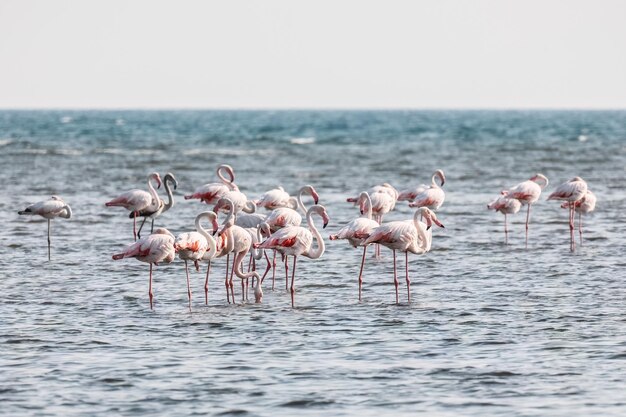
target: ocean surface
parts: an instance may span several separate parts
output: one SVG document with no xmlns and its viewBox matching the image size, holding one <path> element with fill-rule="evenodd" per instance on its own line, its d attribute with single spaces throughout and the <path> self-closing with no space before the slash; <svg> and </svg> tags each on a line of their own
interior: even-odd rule
<svg viewBox="0 0 626 417">
<path fill-rule="evenodd" d="M 213 416 L 415 416 L 625 416 L 626 408 L 626 112 L 541 111 L 0 111 L 0 416 L 208 415 Z M 446 201 L 437 215 L 446 228 L 434 230 L 432 252 L 409 257 L 413 301 L 407 305 L 403 256 L 398 256 L 401 304 L 395 305 L 391 252 L 383 248 L 381 261 L 367 257 L 362 303 L 357 300 L 357 276 L 361 253 L 343 241 L 326 241 L 326 252 L 320 260 L 300 259 L 296 279 L 296 307 L 292 309 L 279 269 L 275 292 L 266 279 L 264 303 L 227 304 L 223 284 L 224 259 L 214 262 L 207 306 L 203 303 L 204 272 L 192 272 L 193 308 L 189 313 L 183 264 L 180 260 L 154 269 L 155 310 L 148 308 L 148 265 L 132 259 L 113 261 L 110 256 L 132 242 L 132 222 L 124 209 L 104 207 L 104 203 L 127 189 L 144 188 L 150 171 L 173 172 L 179 181 L 174 208 L 155 221 L 175 234 L 192 230 L 195 214 L 210 207 L 181 197 L 203 183 L 216 182 L 215 170 L 220 162 L 233 165 L 240 189 L 251 199 L 280 184 L 292 194 L 304 184 L 314 184 L 331 218 L 325 237 L 359 214 L 345 199 L 384 181 L 400 189 L 429 181 L 436 168 L 446 171 Z M 529 249 L 524 249 L 524 212 L 512 216 L 510 245 L 504 246 L 503 215 L 486 210 L 486 204 L 502 190 L 541 172 L 551 181 L 531 215 Z M 566 210 L 545 199 L 555 186 L 577 175 L 585 179 L 598 198 L 596 212 L 584 218 L 584 244 L 571 254 Z M 73 218 L 52 221 L 52 262 L 47 261 L 46 220 L 16 215 L 19 209 L 54 194 L 62 197 L 73 208 Z M 413 213 L 404 202 L 386 220 L 409 219 Z"/>
</svg>

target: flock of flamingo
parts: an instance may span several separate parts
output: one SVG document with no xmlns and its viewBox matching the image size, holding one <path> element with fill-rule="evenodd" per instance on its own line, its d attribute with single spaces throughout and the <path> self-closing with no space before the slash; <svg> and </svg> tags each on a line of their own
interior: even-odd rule
<svg viewBox="0 0 626 417">
<path fill-rule="evenodd" d="M 113 259 L 133 258 L 148 263 L 150 268 L 149 289 L 150 308 L 153 309 L 152 266 L 172 262 L 177 256 L 184 261 L 190 311 L 192 300 L 188 266 L 191 261 L 199 272 L 199 262 L 208 262 L 204 287 L 206 305 L 208 302 L 208 287 L 212 261 L 226 256 L 226 273 L 224 283 L 228 303 L 235 303 L 233 276 L 241 279 L 242 301 L 247 300 L 248 280 L 252 279 L 255 301 L 261 303 L 263 295 L 262 285 L 266 276 L 272 271 L 272 290 L 275 286 L 276 256 L 280 252 L 285 271 L 285 288 L 290 292 L 292 308 L 295 304 L 295 272 L 298 257 L 321 259 L 325 250 L 325 243 L 315 223 L 314 217 L 321 219 L 323 229 L 328 225 L 329 217 L 325 207 L 319 204 L 319 195 L 313 186 L 307 185 L 300 188 L 296 196 L 291 196 L 281 187 L 267 191 L 257 200 L 248 200 L 235 183 L 235 175 L 232 166 L 222 164 L 217 169 L 218 182 L 201 185 L 192 194 L 184 196 L 185 200 L 196 199 L 213 206 L 212 210 L 203 211 L 195 217 L 195 230 L 175 236 L 165 228 L 154 229 L 154 220 L 174 205 L 173 191 L 179 186 L 173 174 L 167 173 L 162 180 L 157 172 L 148 175 L 148 191 L 135 189 L 126 192 L 106 203 L 106 207 L 122 207 L 128 210 L 133 221 L 133 234 L 135 242 L 119 253 L 113 255 Z M 430 251 L 432 243 L 432 224 L 444 227 L 435 213 L 444 202 L 445 194 L 442 188 L 445 182 L 444 172 L 438 169 L 432 176 L 430 185 L 422 184 L 400 192 L 388 183 L 377 185 L 347 200 L 359 208 L 361 215 L 330 236 L 330 240 L 347 240 L 354 248 L 363 247 L 358 279 L 358 296 L 361 301 L 363 273 L 368 245 L 375 244 L 375 257 L 380 255 L 380 244 L 392 250 L 396 303 L 399 303 L 396 251 L 405 252 L 405 278 L 407 290 L 407 301 L 411 300 L 408 260 L 408 252 L 419 255 Z M 538 201 L 542 191 L 548 184 L 548 180 L 543 174 L 537 174 L 527 180 L 505 191 L 486 207 L 503 213 L 505 217 L 505 243 L 508 243 L 507 215 L 519 212 L 522 205 L 527 205 L 526 224 L 526 244 L 527 248 L 531 206 Z M 575 250 L 574 228 L 575 213 L 579 213 L 579 232 L 582 245 L 582 214 L 595 210 L 596 198 L 579 176 L 560 185 L 547 200 L 561 200 L 563 208 L 569 209 L 570 249 Z M 56 195 L 48 199 L 29 206 L 17 214 L 42 216 L 48 220 L 48 258 L 50 261 L 50 220 L 56 217 L 71 218 L 71 207 Z M 383 223 L 383 217 L 395 208 L 397 201 L 408 201 L 416 210 L 412 219 Z M 154 181 L 159 189 L 163 182 L 168 201 L 161 199 L 153 185 Z M 141 237 L 141 232 L 147 219 L 151 219 L 151 234 Z M 256 262 L 264 259 L 266 263 L 262 276 L 257 270 Z M 314 204 L 307 208 L 302 200 L 305 195 L 311 197 Z M 293 257 L 290 286 L 288 256 Z M 250 259 L 246 273 L 243 263 L 249 253 Z M 268 214 L 256 213 L 258 208 L 266 209 Z M 138 230 L 137 217 L 144 218 Z M 303 214 L 306 220 L 306 227 L 302 226 Z M 203 221 L 210 225 L 208 230 L 203 225 Z M 220 225 L 218 220 L 220 216 L 224 217 Z"/>
</svg>

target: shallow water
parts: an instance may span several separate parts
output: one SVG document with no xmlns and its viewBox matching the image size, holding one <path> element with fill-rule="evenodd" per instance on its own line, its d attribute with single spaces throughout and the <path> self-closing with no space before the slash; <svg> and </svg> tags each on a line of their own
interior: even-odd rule
<svg viewBox="0 0 626 417">
<path fill-rule="evenodd" d="M 93 415 L 186 414 L 288 416 L 295 415 L 496 415 L 519 416 L 624 415 L 626 411 L 626 301 L 625 260 L 626 112 L 15 112 L 1 111 L 0 116 L 0 178 L 5 189 L 0 195 L 0 415 Z M 222 279 L 224 260 L 214 263 L 208 307 L 203 304 L 203 273 L 192 273 L 193 311 L 189 314 L 182 262 L 155 267 L 155 311 L 148 308 L 148 265 L 132 260 L 112 261 L 110 256 L 132 241 L 132 223 L 123 209 L 105 208 L 103 203 L 129 188 L 143 188 L 149 171 L 173 172 L 179 180 L 175 207 L 155 222 L 175 233 L 192 230 L 194 215 L 208 206 L 181 198 L 197 186 L 215 180 L 214 170 L 220 162 L 234 166 L 240 188 L 252 199 L 279 184 L 292 192 L 306 183 L 314 184 L 332 219 L 323 236 L 329 235 L 358 214 L 344 199 L 385 180 L 399 188 L 428 181 L 435 168 L 446 170 L 446 201 L 438 215 L 446 228 L 434 230 L 433 251 L 423 256 L 410 255 L 412 302 L 407 305 L 404 279 L 400 280 L 401 305 L 394 304 L 391 253 L 383 248 L 383 261 L 367 260 L 363 302 L 358 303 L 356 278 L 361 252 L 340 241 L 329 242 L 323 259 L 298 261 L 296 308 L 292 310 L 280 271 L 274 292 L 266 280 L 264 303 L 226 304 Z M 597 212 L 585 218 L 585 244 L 570 254 L 566 211 L 543 197 L 532 211 L 529 250 L 524 250 L 524 213 L 513 215 L 509 247 L 503 245 L 502 217 L 484 207 L 503 188 L 514 185 L 540 171 L 552 181 L 545 193 L 572 176 L 581 175 L 598 197 Z M 73 207 L 73 219 L 52 221 L 52 263 L 46 260 L 46 220 L 19 218 L 16 211 L 53 193 L 61 196 Z M 401 202 L 388 220 L 409 218 L 412 212 Z M 403 278 L 404 256 L 397 263 Z"/>
</svg>

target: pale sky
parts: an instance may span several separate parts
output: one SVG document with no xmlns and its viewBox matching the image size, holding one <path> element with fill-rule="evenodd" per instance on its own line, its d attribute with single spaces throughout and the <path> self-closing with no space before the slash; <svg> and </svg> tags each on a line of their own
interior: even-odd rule
<svg viewBox="0 0 626 417">
<path fill-rule="evenodd" d="M 626 108 L 626 1 L 622 0 L 427 0 L 398 1 L 338 0 L 254 0 L 189 1 L 121 0 L 93 1 L 79 0 L 0 0 L 0 108 L 429 108 Z"/>
</svg>

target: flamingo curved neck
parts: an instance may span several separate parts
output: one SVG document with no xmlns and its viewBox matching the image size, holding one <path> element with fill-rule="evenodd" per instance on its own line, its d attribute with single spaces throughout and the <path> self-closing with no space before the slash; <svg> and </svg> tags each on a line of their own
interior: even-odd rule
<svg viewBox="0 0 626 417">
<path fill-rule="evenodd" d="M 312 246 L 311 250 L 308 252 L 306 256 L 312 259 L 316 259 L 321 257 L 324 253 L 325 249 L 325 245 L 323 239 L 321 235 L 318 231 L 313 221 L 312 222 L 312 217 L 313 211 L 309 211 L 306 216 L 309 229 L 313 235 L 314 238 L 317 242 L 317 246 L 315 247 Z"/>
<path fill-rule="evenodd" d="M 307 209 L 302 200 L 302 196 L 306 190 L 306 187 L 304 187 L 299 190 L 296 200 L 296 204 L 297 203 L 296 207 L 300 209 L 306 216 L 307 213 Z"/>
<path fill-rule="evenodd" d="M 200 222 L 202 218 L 208 218 L 208 216 L 203 216 L 201 215 L 196 218 L 195 223 L 196 230 L 202 235 L 204 236 L 207 241 L 209 248 L 205 255 L 207 258 L 211 259 L 215 257 L 217 250 L 217 244 L 215 240 L 202 226 Z"/>
<path fill-rule="evenodd" d="M 217 175 L 220 180 L 223 183 L 228 186 L 230 190 L 237 190 L 238 188 L 234 183 L 235 178 L 233 170 L 227 165 L 220 165 L 217 170 Z M 222 173 L 223 169 L 227 173 L 230 178 L 230 180 L 226 179 Z"/>
<path fill-rule="evenodd" d="M 152 212 L 158 210 L 161 201 L 156 190 L 152 185 L 152 177 L 150 177 L 148 181 L 148 185 L 149 191 L 153 199 L 153 203 L 149 206 L 153 208 Z"/>
<path fill-rule="evenodd" d="M 168 200 L 168 202 L 164 204 L 163 211 L 164 212 L 170 209 L 174 204 L 173 193 L 170 187 L 170 181 L 172 181 L 168 178 L 167 177 L 164 181 L 164 186 L 167 194 Z"/>
<path fill-rule="evenodd" d="M 364 215 L 367 219 L 371 220 L 372 218 L 372 203 L 369 194 L 365 194 L 366 206 L 366 211 Z"/>
<path fill-rule="evenodd" d="M 71 218 L 72 214 L 72 211 L 69 205 L 66 204 L 62 209 L 65 210 L 64 214 L 63 214 L 59 216 L 67 219 Z"/>
<path fill-rule="evenodd" d="M 428 235 L 427 235 L 423 225 L 418 217 L 422 215 L 421 210 L 417 210 L 414 215 L 413 219 L 414 225 L 417 231 L 418 238 L 416 244 L 416 249 L 415 253 L 422 253 L 427 251 L 428 245 Z M 420 244 L 420 238 L 422 243 Z"/>
</svg>

